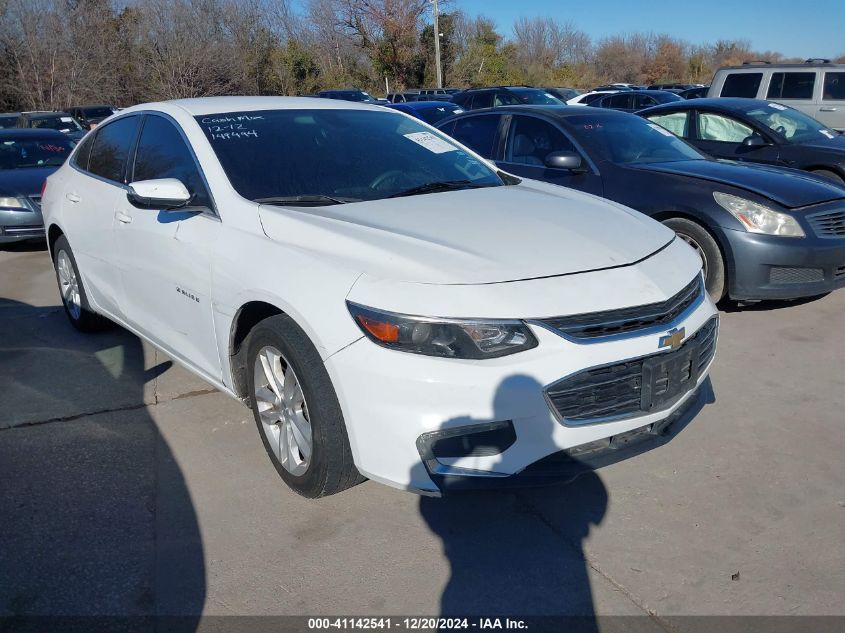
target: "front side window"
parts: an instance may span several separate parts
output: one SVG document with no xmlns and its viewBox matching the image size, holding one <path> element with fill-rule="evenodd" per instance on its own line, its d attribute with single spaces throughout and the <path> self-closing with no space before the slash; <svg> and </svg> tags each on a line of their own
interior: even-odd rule
<svg viewBox="0 0 845 633">
<path fill-rule="evenodd" d="M 493 169 L 456 145 L 451 139 L 411 118 L 385 110 L 327 109 L 286 109 L 209 114 L 195 117 L 233 186 L 240 195 L 252 201 L 282 204 L 331 204 L 373 200 L 440 190 L 504 185 Z"/>
<path fill-rule="evenodd" d="M 781 72 L 779 73 L 773 73 L 771 79 L 767 94 L 767 98 L 772 99 L 812 99 L 816 73 L 814 72 Z"/>
<path fill-rule="evenodd" d="M 635 101 L 634 105 L 634 109 L 640 109 L 652 106 L 657 104 L 657 100 L 649 95 L 632 95 Z"/>
<path fill-rule="evenodd" d="M 722 97 L 756 98 L 758 90 L 762 80 L 763 74 L 759 73 L 742 72 L 728 74 L 724 82 L 720 95 Z"/>
<path fill-rule="evenodd" d="M 523 116 L 514 116 L 507 151 L 507 158 L 508 162 L 526 165 L 544 166 L 546 158 L 550 153 L 558 151 L 575 151 L 574 147 L 562 132 L 548 122 L 533 117 Z"/>
<path fill-rule="evenodd" d="M 746 138 L 753 135 L 753 131 L 751 127 L 733 118 L 714 113 L 702 112 L 698 114 L 698 139 L 706 141 L 715 141 L 731 143 L 740 143 Z"/>
<path fill-rule="evenodd" d="M 689 138 L 689 112 L 674 112 L 667 114 L 660 114 L 649 116 L 648 120 L 661 126 L 676 135 L 682 138 Z"/>
<path fill-rule="evenodd" d="M 73 145 L 69 140 L 56 138 L 42 139 L 30 138 L 7 139 L 0 141 L 0 170 L 58 166 L 62 165 L 73 149 Z"/>
<path fill-rule="evenodd" d="M 457 121 L 453 131 L 452 136 L 463 144 L 469 147 L 485 158 L 494 159 L 494 145 L 501 117 L 500 115 L 489 114 L 465 118 Z"/>
<path fill-rule="evenodd" d="M 138 143 L 131 180 L 135 181 L 168 178 L 175 178 L 181 181 L 194 196 L 190 205 L 211 208 L 211 200 L 196 164 L 194 158 L 178 130 L 171 122 L 160 116 L 148 115 L 145 119 Z"/>
<path fill-rule="evenodd" d="M 523 102 L 516 96 L 512 94 L 506 93 L 496 93 L 494 99 L 493 104 L 495 107 L 513 105 L 518 105 Z"/>
<path fill-rule="evenodd" d="M 845 100 L 845 72 L 826 72 L 824 82 L 822 100 Z"/>
<path fill-rule="evenodd" d="M 94 139 L 88 164 L 88 171 L 103 178 L 117 182 L 125 183 L 125 167 L 136 133 L 138 122 L 138 116 L 129 116 L 117 120 L 103 127 L 99 128 Z"/>
</svg>

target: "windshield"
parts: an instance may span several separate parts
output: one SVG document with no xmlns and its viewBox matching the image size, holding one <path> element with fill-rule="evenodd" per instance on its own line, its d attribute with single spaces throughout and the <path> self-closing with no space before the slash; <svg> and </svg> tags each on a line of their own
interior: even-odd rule
<svg viewBox="0 0 845 633">
<path fill-rule="evenodd" d="M 374 200 L 403 195 L 461 188 L 503 185 L 502 181 L 490 167 L 461 149 L 449 138 L 408 117 L 389 111 L 333 109 L 292 109 L 221 113 L 196 117 L 234 188 L 242 196 L 250 200 L 271 202 L 273 198 L 289 199 L 303 197 L 311 204 Z M 431 186 L 441 182 L 443 190 Z"/>
<path fill-rule="evenodd" d="M 91 107 L 89 108 L 83 108 L 82 112 L 86 118 L 91 119 L 98 118 L 102 119 L 110 116 L 113 114 L 113 110 L 108 107 Z"/>
<path fill-rule="evenodd" d="M 566 122 L 572 127 L 576 137 L 605 160 L 620 164 L 642 164 L 690 160 L 703 160 L 707 158 L 697 150 L 662 127 L 635 116 L 609 116 L 579 115 L 566 118 Z"/>
<path fill-rule="evenodd" d="M 780 137 L 788 141 L 797 143 L 815 141 L 824 138 L 832 139 L 838 136 L 838 134 L 815 119 L 797 110 L 775 103 L 767 103 L 767 106 L 756 106 L 745 111 L 746 115 L 763 125 Z"/>
<path fill-rule="evenodd" d="M 0 116 L 0 129 L 10 128 L 14 128 L 16 126 L 17 116 Z"/>
<path fill-rule="evenodd" d="M 0 170 L 55 166 L 61 166 L 71 151 L 74 145 L 64 138 L 58 139 L 53 138 L 47 139 L 30 138 L 23 140 L 6 140 L 0 141 Z"/>
<path fill-rule="evenodd" d="M 563 105 L 563 101 L 562 101 L 551 94 L 542 90 L 536 89 L 511 89 L 512 92 L 518 96 L 523 103 L 535 105 Z"/>
<path fill-rule="evenodd" d="M 35 128 L 52 129 L 67 133 L 84 129 L 74 118 L 69 115 L 57 115 L 55 116 L 34 118 L 30 119 L 30 127 Z"/>
</svg>

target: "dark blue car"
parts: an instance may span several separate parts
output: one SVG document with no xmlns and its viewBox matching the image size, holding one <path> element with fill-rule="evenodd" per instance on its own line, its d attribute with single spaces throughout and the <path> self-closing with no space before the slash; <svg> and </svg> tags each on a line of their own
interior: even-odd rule
<svg viewBox="0 0 845 633">
<path fill-rule="evenodd" d="M 40 205 L 42 187 L 48 176 L 61 166 L 71 152 L 73 144 L 66 135 L 58 131 L 43 129 L 13 129 L 0 129 L 0 244 L 44 237 L 44 228 Z"/>
<path fill-rule="evenodd" d="M 632 114 L 596 108 L 540 106 L 511 106 L 464 113 L 442 121 L 437 127 L 513 174 L 586 191 L 620 203 L 660 220 L 688 242 L 702 257 L 707 288 L 715 301 L 727 295 L 736 300 L 787 299 L 823 294 L 845 285 L 845 187 L 796 170 L 715 160 L 658 125 Z"/>
<path fill-rule="evenodd" d="M 429 124 L 434 125 L 441 120 L 450 116 L 464 112 L 464 109 L 456 104 L 442 101 L 415 101 L 411 102 L 390 104 L 387 107 L 407 113 Z"/>
</svg>

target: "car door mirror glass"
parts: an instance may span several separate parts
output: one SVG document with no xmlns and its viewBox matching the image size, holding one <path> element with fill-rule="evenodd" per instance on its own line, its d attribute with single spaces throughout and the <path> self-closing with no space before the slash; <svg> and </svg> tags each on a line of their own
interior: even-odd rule
<svg viewBox="0 0 845 633">
<path fill-rule="evenodd" d="M 557 151 L 549 154 L 545 157 L 545 166 L 549 168 L 562 169 L 573 171 L 582 169 L 582 159 L 580 155 L 574 152 L 568 151 Z"/>
<path fill-rule="evenodd" d="M 127 198 L 131 204 L 137 208 L 159 210 L 174 210 L 181 209 L 188 205 L 193 196 L 180 180 L 173 178 L 163 178 L 150 180 L 135 181 L 128 186 Z"/>
</svg>

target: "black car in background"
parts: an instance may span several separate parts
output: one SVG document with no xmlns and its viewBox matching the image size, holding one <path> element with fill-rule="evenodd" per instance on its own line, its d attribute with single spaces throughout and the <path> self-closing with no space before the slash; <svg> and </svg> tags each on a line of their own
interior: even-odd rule
<svg viewBox="0 0 845 633">
<path fill-rule="evenodd" d="M 677 102 L 683 99 L 676 94 L 671 92 L 660 90 L 638 90 L 636 91 L 624 91 L 614 94 L 607 95 L 599 99 L 588 104 L 589 106 L 607 108 L 629 112 L 633 112 L 660 104 Z"/>
<path fill-rule="evenodd" d="M 73 143 L 64 133 L 46 129 L 0 129 L 0 244 L 44 237 L 44 228 L 40 205 L 41 193 L 46 178 L 62 165 L 73 149 Z"/>
<path fill-rule="evenodd" d="M 66 112 L 40 111 L 35 112 L 25 112 L 20 114 L 15 127 L 22 128 L 29 128 L 53 130 L 58 131 L 65 134 L 73 140 L 77 142 L 85 135 L 86 131 L 73 116 Z"/>
<path fill-rule="evenodd" d="M 105 105 L 85 105 L 81 106 L 71 106 L 65 110 L 78 121 L 84 128 L 90 130 L 105 119 L 112 115 L 116 110 L 115 106 Z"/>
<path fill-rule="evenodd" d="M 378 104 L 380 102 L 364 91 L 355 89 L 350 89 L 348 90 L 333 90 L 321 91 L 316 96 L 321 98 L 325 98 L 349 101 L 354 102 L 374 104 Z"/>
<path fill-rule="evenodd" d="M 563 101 L 542 89 L 524 86 L 501 86 L 487 88 L 471 89 L 452 95 L 452 101 L 465 110 L 512 105 L 528 104 L 537 105 L 562 105 Z"/>
<path fill-rule="evenodd" d="M 839 183 L 845 183 L 845 137 L 804 113 L 779 103 L 762 100 L 735 98 L 714 98 L 668 104 L 646 109 L 638 114 L 678 135 L 705 152 L 717 158 L 754 162 L 783 166 L 809 171 Z"/>
<path fill-rule="evenodd" d="M 608 198 L 662 221 L 693 247 L 702 258 L 708 291 L 716 301 L 725 296 L 743 300 L 795 298 L 822 294 L 845 285 L 845 187 L 794 170 L 714 160 L 661 127 L 634 115 L 611 110 L 579 107 L 518 106 L 468 112 L 443 120 L 437 127 L 515 175 L 569 187 Z"/>
</svg>

